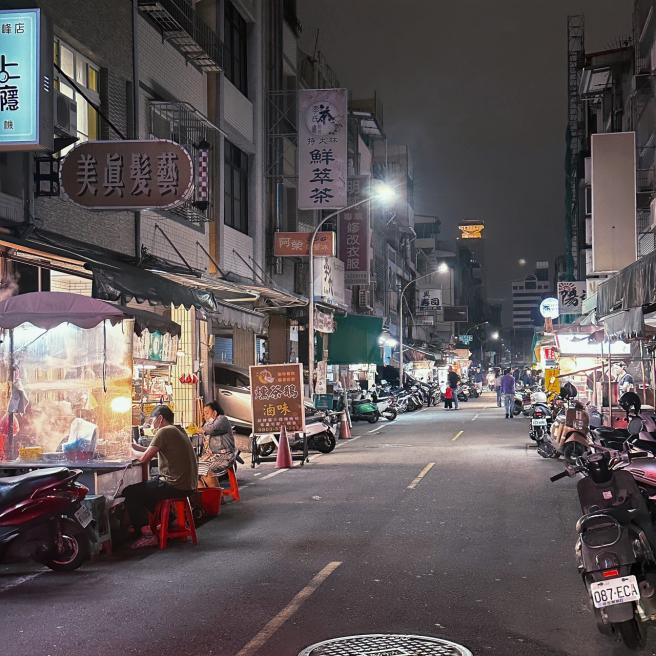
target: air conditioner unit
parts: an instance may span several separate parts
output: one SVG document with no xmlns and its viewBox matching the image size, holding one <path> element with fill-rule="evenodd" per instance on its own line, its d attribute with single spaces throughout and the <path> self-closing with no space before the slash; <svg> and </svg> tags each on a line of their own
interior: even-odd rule
<svg viewBox="0 0 656 656">
<path fill-rule="evenodd" d="M 77 133 L 77 106 L 75 101 L 59 91 L 55 91 L 54 96 L 54 125 L 55 133 L 60 136 L 69 136 L 74 137 Z"/>
<path fill-rule="evenodd" d="M 367 288 L 359 290 L 358 300 L 358 304 L 360 308 L 371 309 L 371 304 L 370 297 L 371 299 L 370 290 Z"/>
</svg>

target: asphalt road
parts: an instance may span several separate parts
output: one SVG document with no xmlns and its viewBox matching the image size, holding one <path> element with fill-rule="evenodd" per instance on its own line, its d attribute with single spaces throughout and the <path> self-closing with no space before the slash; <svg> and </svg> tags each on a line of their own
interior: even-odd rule
<svg viewBox="0 0 656 656">
<path fill-rule="evenodd" d="M 573 550 L 577 503 L 573 479 L 551 484 L 548 477 L 561 469 L 559 462 L 542 460 L 528 445 L 526 418 L 506 421 L 490 396 L 461 405 L 459 412 L 435 408 L 404 415 L 394 422 L 356 425 L 357 439 L 344 442 L 331 454 L 314 457 L 308 466 L 276 471 L 271 464 L 241 470 L 242 502 L 225 505 L 221 516 L 199 528 L 200 545 L 176 544 L 165 551 L 125 552 L 88 564 L 73 574 L 54 574 L 29 563 L 0 567 L 0 653 L 9 656 L 123 656 L 296 656 L 305 646 L 334 637 L 372 633 L 404 633 L 445 638 L 467 646 L 475 655 L 614 656 L 627 653 L 621 646 L 598 634 L 574 563 Z M 646 654 L 656 654 L 656 635 L 652 634 Z"/>
</svg>

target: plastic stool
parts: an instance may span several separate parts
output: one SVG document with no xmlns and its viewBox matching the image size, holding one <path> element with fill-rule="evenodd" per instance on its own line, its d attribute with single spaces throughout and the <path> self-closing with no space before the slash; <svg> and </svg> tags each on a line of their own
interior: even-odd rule
<svg viewBox="0 0 656 656">
<path fill-rule="evenodd" d="M 153 533 L 158 539 L 160 549 L 166 548 L 169 539 L 184 538 L 191 537 L 192 542 L 195 546 L 198 542 L 190 501 L 187 497 L 183 499 L 166 499 L 158 502 L 154 512 L 151 517 L 150 526 Z M 170 517 L 172 508 L 176 514 L 176 521 L 181 525 L 178 529 L 170 530 L 169 527 Z"/>
<path fill-rule="evenodd" d="M 234 467 L 230 467 L 226 472 L 228 476 L 229 482 L 229 487 L 223 489 L 222 495 L 225 499 L 225 497 L 229 497 L 236 502 L 240 501 L 240 494 L 235 472 Z"/>
</svg>

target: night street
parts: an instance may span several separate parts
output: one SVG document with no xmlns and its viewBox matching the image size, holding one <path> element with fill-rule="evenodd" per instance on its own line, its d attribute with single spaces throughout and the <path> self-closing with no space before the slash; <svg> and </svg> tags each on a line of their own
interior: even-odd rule
<svg viewBox="0 0 656 656">
<path fill-rule="evenodd" d="M 450 413 L 438 407 L 401 416 L 395 423 L 356 424 L 354 441 L 342 443 L 332 455 L 313 457 L 310 466 L 276 471 L 271 464 L 241 469 L 242 502 L 225 505 L 220 517 L 201 527 L 199 545 L 177 544 L 162 553 L 152 550 L 135 555 L 124 551 L 114 557 L 89 563 L 73 574 L 56 574 L 29 564 L 0 570 L 2 613 L 0 632 L 11 656 L 154 654 L 166 656 L 296 656 L 304 647 L 329 638 L 357 634 L 394 632 L 442 637 L 467 646 L 474 654 L 559 655 L 595 656 L 627 653 L 597 632 L 574 564 L 573 547 L 578 507 L 573 481 L 548 482 L 561 464 L 541 459 L 528 445 L 526 418 L 506 422 L 490 394 Z M 311 580 L 322 571 L 321 583 L 308 588 Z"/>
</svg>

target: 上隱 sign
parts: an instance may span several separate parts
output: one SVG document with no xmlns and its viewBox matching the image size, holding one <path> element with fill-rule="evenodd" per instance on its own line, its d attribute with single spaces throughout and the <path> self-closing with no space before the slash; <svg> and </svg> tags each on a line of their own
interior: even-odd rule
<svg viewBox="0 0 656 656">
<path fill-rule="evenodd" d="M 339 209 L 347 206 L 347 89 L 305 89 L 298 92 L 298 209 L 307 210 Z"/>
<path fill-rule="evenodd" d="M 295 256 L 302 257 L 309 255 L 309 250 L 312 233 L 308 232 L 276 232 L 274 235 L 274 256 L 279 257 Z M 313 246 L 313 254 L 316 256 L 335 256 L 335 233 L 331 231 L 326 231 L 317 233 Z"/>
<path fill-rule="evenodd" d="M 586 281 L 566 281 L 557 283 L 557 290 L 560 307 L 562 314 L 583 314 L 583 302 L 587 296 L 587 285 Z"/>
<path fill-rule="evenodd" d="M 52 57 L 53 47 L 50 23 L 40 9 L 0 10 L 0 151 L 53 150 L 53 89 Z"/>
<path fill-rule="evenodd" d="M 288 432 L 296 432 L 303 431 L 305 426 L 302 371 L 302 364 L 291 364 L 261 365 L 250 367 L 252 421 L 253 433 L 257 434 L 279 432 L 283 424 Z"/>
<path fill-rule="evenodd" d="M 145 209 L 171 209 L 188 200 L 192 193 L 194 176 L 192 160 L 186 150 L 178 144 L 168 140 L 139 140 L 135 141 L 90 141 L 78 145 L 67 154 L 60 168 L 60 178 L 62 190 L 69 200 L 88 209 L 134 210 Z"/>
</svg>

